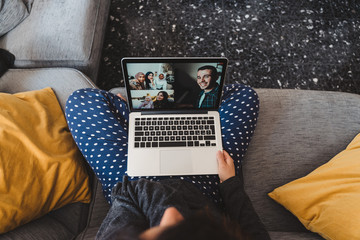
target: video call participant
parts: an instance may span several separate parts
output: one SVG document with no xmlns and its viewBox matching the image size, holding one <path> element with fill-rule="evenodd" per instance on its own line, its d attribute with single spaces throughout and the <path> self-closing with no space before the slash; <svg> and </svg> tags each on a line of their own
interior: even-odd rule
<svg viewBox="0 0 360 240">
<path fill-rule="evenodd" d="M 149 89 L 156 89 L 156 87 L 154 77 L 154 73 L 152 72 L 148 72 L 145 74 L 146 88 Z"/>
<path fill-rule="evenodd" d="M 167 88 L 167 82 L 164 74 L 162 73 L 161 72 L 157 78 L 155 73 L 155 76 L 156 77 L 155 80 L 156 89 L 161 90 L 166 90 Z"/>
<path fill-rule="evenodd" d="M 218 73 L 215 67 L 207 65 L 199 68 L 197 74 L 197 82 L 201 90 L 196 103 L 196 107 L 201 108 L 211 108 L 215 107 L 218 96 L 218 95 L 220 88 L 219 84 L 216 82 L 218 78 Z"/>
<path fill-rule="evenodd" d="M 165 109 L 167 108 L 171 108 L 173 107 L 173 103 L 168 100 L 169 96 L 167 92 L 165 91 L 161 91 L 157 94 L 156 99 L 154 102 L 154 108 L 161 108 Z"/>
<path fill-rule="evenodd" d="M 153 109 L 154 107 L 154 106 L 151 96 L 146 96 L 144 101 L 143 102 L 140 106 L 141 109 Z"/>
<path fill-rule="evenodd" d="M 131 89 L 136 90 L 144 90 L 146 89 L 145 84 L 145 74 L 143 72 L 139 72 L 135 75 L 135 79 L 133 79 L 129 81 L 129 86 L 130 84 Z"/>
</svg>

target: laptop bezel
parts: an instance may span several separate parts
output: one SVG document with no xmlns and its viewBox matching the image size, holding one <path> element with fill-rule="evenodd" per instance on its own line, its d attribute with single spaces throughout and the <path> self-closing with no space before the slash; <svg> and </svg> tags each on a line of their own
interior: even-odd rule
<svg viewBox="0 0 360 240">
<path fill-rule="evenodd" d="M 134 112 L 151 113 L 160 113 L 187 112 L 191 112 L 212 111 L 217 111 L 219 107 L 221 99 L 222 94 L 222 90 L 225 82 L 226 72 L 228 63 L 228 59 L 224 57 L 126 57 L 121 60 L 123 75 L 123 77 L 127 93 L 127 101 L 130 112 Z M 137 109 L 133 107 L 131 96 L 131 90 L 128 79 L 128 74 L 126 64 L 130 63 L 206 63 L 222 63 L 223 67 L 223 71 L 219 77 L 221 77 L 220 86 L 220 92 L 219 90 L 217 101 L 214 108 L 208 108 L 204 109 L 193 107 L 195 108 L 178 108 L 156 109 Z"/>
</svg>

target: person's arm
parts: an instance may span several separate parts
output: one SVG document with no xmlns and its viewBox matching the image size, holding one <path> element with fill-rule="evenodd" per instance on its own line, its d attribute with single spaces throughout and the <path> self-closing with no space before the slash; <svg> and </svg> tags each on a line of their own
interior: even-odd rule
<svg viewBox="0 0 360 240">
<path fill-rule="evenodd" d="M 145 106 L 149 103 L 148 102 L 147 103 L 145 99 L 140 105 L 140 108 L 147 107 Z"/>
<path fill-rule="evenodd" d="M 222 196 L 226 212 L 232 221 L 238 222 L 242 229 L 252 237 L 252 239 L 261 240 L 266 240 L 270 238 L 268 233 L 256 212 L 248 196 L 245 191 L 243 186 L 243 182 L 241 176 L 235 176 L 235 169 L 234 165 L 233 160 L 226 151 L 218 151 L 217 156 L 219 167 L 219 176 L 221 184 L 219 185 L 221 196 Z"/>
</svg>

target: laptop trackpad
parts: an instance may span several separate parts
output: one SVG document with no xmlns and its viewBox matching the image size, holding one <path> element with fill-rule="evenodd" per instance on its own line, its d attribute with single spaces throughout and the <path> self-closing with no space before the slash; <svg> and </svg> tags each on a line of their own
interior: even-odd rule
<svg viewBox="0 0 360 240">
<path fill-rule="evenodd" d="M 161 151 L 160 152 L 160 173 L 168 175 L 183 174 L 187 173 L 188 174 L 192 173 L 192 166 L 191 151 L 189 150 L 163 150 Z"/>
</svg>

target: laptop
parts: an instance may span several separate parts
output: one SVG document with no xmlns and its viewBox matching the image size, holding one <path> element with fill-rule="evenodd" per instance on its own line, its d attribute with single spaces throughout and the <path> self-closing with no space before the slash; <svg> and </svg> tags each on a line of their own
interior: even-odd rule
<svg viewBox="0 0 360 240">
<path fill-rule="evenodd" d="M 216 152 L 222 149 L 222 144 L 220 118 L 218 113 L 228 60 L 224 58 L 122 58 L 122 65 L 129 109 L 128 150 L 127 172 L 128 176 L 154 176 L 197 175 L 218 174 L 218 167 L 216 156 Z"/>
</svg>

